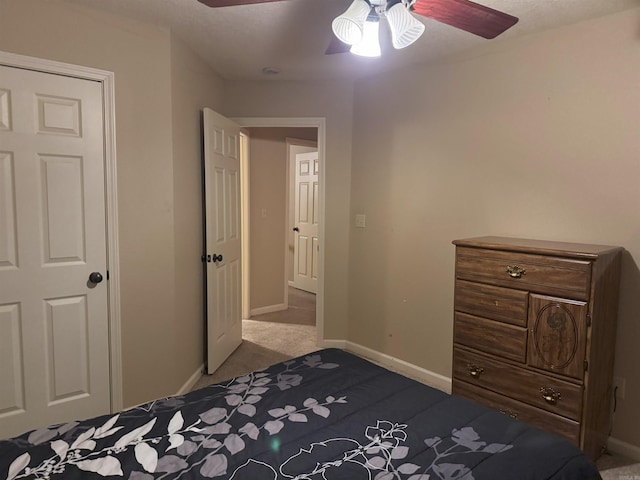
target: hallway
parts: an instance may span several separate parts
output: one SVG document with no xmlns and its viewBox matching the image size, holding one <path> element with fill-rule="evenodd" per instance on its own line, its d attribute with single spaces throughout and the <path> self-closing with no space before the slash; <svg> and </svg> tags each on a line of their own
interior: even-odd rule
<svg viewBox="0 0 640 480">
<path fill-rule="evenodd" d="M 316 295 L 293 287 L 288 287 L 288 309 L 276 312 L 252 316 L 251 320 L 279 323 L 283 323 L 315 326 L 316 322 Z"/>
</svg>

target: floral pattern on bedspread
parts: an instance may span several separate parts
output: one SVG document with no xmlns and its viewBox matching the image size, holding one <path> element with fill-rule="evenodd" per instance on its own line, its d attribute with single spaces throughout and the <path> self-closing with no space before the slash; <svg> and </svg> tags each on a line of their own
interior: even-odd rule
<svg viewBox="0 0 640 480">
<path fill-rule="evenodd" d="M 510 442 L 488 440 L 490 429 L 480 434 L 472 425 L 443 423 L 437 416 L 421 417 L 423 411 L 407 412 L 425 399 L 425 404 L 438 405 L 449 396 L 382 369 L 343 352 L 328 350 L 295 359 L 181 396 L 162 399 L 118 414 L 36 430 L 0 443 L 0 479 L 54 479 L 125 478 L 130 480 L 223 478 L 237 480 L 335 480 L 339 479 L 358 480 L 475 480 L 473 468 L 491 457 L 500 457 L 518 448 Z M 414 397 L 404 396 L 397 410 L 391 407 L 394 390 L 414 390 Z M 412 422 L 399 421 L 404 415 L 412 416 Z M 350 365 L 339 369 L 341 359 Z M 381 399 L 370 399 L 374 392 Z"/>
<path fill-rule="evenodd" d="M 335 369 L 338 364 L 321 362 L 320 355 L 311 355 L 302 359 L 284 362 L 284 370 L 274 375 L 259 371 L 233 379 L 222 392 L 217 391 L 201 399 L 199 403 L 224 398 L 224 405 L 211 408 L 186 422 L 182 409 L 178 409 L 165 425 L 160 426 L 159 416 L 155 416 L 141 425 L 130 428 L 117 424 L 121 414 L 110 417 L 100 426 L 83 429 L 78 422 L 33 431 L 28 435 L 9 441 L 22 446 L 37 446 L 49 441 L 49 455 L 34 462 L 29 452 L 23 453 L 10 463 L 6 480 L 29 478 L 48 480 L 58 475 L 62 477 L 71 470 L 91 472 L 103 477 L 124 476 L 126 462 L 120 459 L 133 450 L 137 464 L 128 476 L 131 480 L 183 478 L 190 470 L 197 470 L 202 477 L 213 478 L 226 475 L 229 463 L 228 458 L 245 449 L 246 442 L 257 439 L 261 432 L 274 436 L 285 427 L 286 422 L 307 422 L 310 414 L 327 418 L 332 405 L 346 402 L 345 398 L 328 397 L 320 401 L 313 398 L 306 399 L 301 406 L 288 405 L 268 410 L 271 419 L 260 425 L 251 422 L 257 411 L 256 406 L 270 389 L 276 388 L 282 391 L 298 386 L 303 380 L 302 371 L 309 369 Z M 132 411 L 147 413 L 170 411 L 185 404 L 181 397 L 172 397 L 147 404 Z M 243 417 L 242 426 L 236 429 L 229 423 L 232 417 Z"/>
<path fill-rule="evenodd" d="M 407 435 L 404 430 L 408 425 L 393 423 L 384 420 L 366 428 L 364 444 L 352 438 L 335 438 L 312 444 L 307 449 L 303 448 L 295 455 L 287 459 L 277 471 L 273 466 L 252 460 L 248 461 L 233 472 L 231 479 L 290 479 L 321 480 L 334 478 L 363 478 L 378 480 L 429 480 L 434 473 L 436 478 L 445 479 L 473 480 L 474 478 L 469 467 L 459 463 L 449 463 L 443 460 L 455 453 L 479 453 L 492 454 L 508 450 L 513 446 L 495 443 L 489 444 L 480 440 L 476 432 L 470 426 L 460 430 L 454 429 L 450 438 L 444 439 L 437 437 L 424 440 L 425 444 L 434 450 L 434 460 L 428 465 L 420 465 L 404 460 L 410 454 L 409 447 L 404 445 Z M 346 468 L 350 472 L 348 477 L 341 470 L 340 477 L 334 476 L 334 471 Z M 437 447 L 442 444 L 445 448 L 440 452 Z"/>
</svg>

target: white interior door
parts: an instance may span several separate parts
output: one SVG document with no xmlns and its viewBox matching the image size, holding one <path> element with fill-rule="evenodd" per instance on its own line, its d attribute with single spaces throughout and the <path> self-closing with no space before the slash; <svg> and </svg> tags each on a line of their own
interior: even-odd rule
<svg viewBox="0 0 640 480">
<path fill-rule="evenodd" d="M 296 155 L 295 168 L 295 201 L 294 230 L 295 234 L 294 245 L 294 268 L 293 287 L 317 294 L 318 272 L 318 256 L 319 252 L 318 231 L 319 212 L 318 207 L 319 190 L 318 175 L 319 170 L 318 151 L 308 153 L 301 153 Z"/>
<path fill-rule="evenodd" d="M 230 120 L 205 107 L 204 112 L 205 234 L 205 242 L 207 313 L 207 371 L 212 374 L 242 342 L 241 247 L 241 217 L 240 160 L 239 147 L 240 127 Z"/>
<path fill-rule="evenodd" d="M 109 413 L 110 408 L 109 332 L 106 282 L 90 281 L 92 271 L 106 277 L 106 247 L 103 116 L 102 88 L 99 82 L 0 65 L 0 438 L 16 435 L 33 428 Z"/>
</svg>

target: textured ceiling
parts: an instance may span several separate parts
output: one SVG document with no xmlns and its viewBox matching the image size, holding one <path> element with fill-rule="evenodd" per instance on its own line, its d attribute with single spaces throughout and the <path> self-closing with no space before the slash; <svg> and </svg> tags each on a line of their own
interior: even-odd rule
<svg viewBox="0 0 640 480">
<path fill-rule="evenodd" d="M 416 43 L 402 50 L 394 50 L 390 43 L 388 28 L 383 21 L 381 28 L 382 57 L 374 59 L 362 58 L 348 53 L 326 56 L 324 52 L 331 38 L 331 21 L 349 5 L 351 0 L 291 0 L 261 4 L 216 8 L 210 8 L 194 0 L 55 0 L 101 10 L 169 28 L 204 59 L 225 79 L 264 79 L 263 67 L 279 68 L 281 74 L 268 76 L 273 79 L 344 79 L 355 78 L 416 63 L 428 62 L 478 47 L 488 43 L 507 42 L 515 37 L 581 21 L 640 6 L 640 0 L 475 0 L 476 2 L 518 17 L 519 23 L 494 40 L 487 40 L 419 16 L 427 30 Z"/>
</svg>

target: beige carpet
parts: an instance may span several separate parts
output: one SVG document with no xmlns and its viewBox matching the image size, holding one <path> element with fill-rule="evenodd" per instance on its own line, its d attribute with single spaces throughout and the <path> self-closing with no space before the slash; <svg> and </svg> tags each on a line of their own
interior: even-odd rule
<svg viewBox="0 0 640 480">
<path fill-rule="evenodd" d="M 609 454 L 607 453 L 600 457 L 596 463 L 600 471 L 603 480 L 640 480 L 640 463 L 617 454 Z"/>
<path fill-rule="evenodd" d="M 258 369 L 318 350 L 316 343 L 316 330 L 314 326 L 251 320 L 243 320 L 243 342 L 213 375 L 204 375 L 192 389 L 200 388 L 207 385 L 239 376 Z"/>
</svg>

